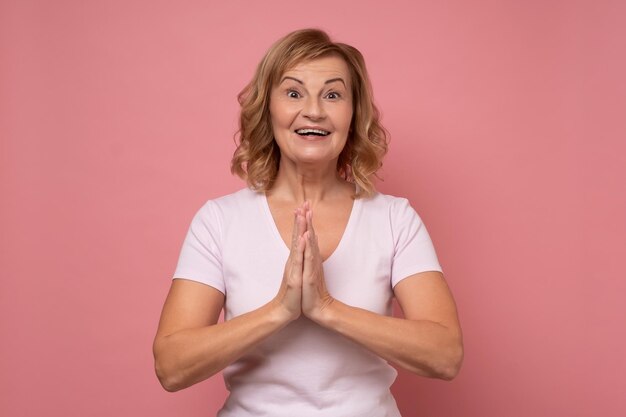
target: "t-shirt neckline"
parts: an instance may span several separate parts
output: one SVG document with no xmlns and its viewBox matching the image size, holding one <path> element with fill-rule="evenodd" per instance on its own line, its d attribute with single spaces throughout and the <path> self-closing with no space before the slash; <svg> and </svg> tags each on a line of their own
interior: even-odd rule
<svg viewBox="0 0 626 417">
<path fill-rule="evenodd" d="M 258 192 L 258 198 L 265 216 L 264 216 L 270 229 L 271 229 L 272 239 L 281 249 L 289 257 L 290 249 L 284 241 L 273 218 L 265 192 Z M 342 235 L 338 244 L 331 254 L 329 256 L 323 263 L 325 265 L 332 261 L 342 249 L 345 245 L 345 241 L 349 240 L 352 233 L 353 224 L 357 221 L 355 219 L 358 215 L 358 210 L 360 210 L 361 202 L 360 203 L 361 198 L 354 199 L 350 214 Z M 356 191 L 358 192 L 358 186 L 355 184 Z"/>
</svg>

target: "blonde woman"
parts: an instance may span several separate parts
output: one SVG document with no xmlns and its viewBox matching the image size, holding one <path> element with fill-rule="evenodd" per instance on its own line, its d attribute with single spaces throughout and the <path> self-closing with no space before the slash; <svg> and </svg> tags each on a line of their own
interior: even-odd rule
<svg viewBox="0 0 626 417">
<path fill-rule="evenodd" d="M 386 133 L 380 123 L 363 57 L 355 47 L 333 42 L 321 30 L 307 29 L 288 34 L 269 49 L 248 86 L 238 95 L 241 106 L 239 144 L 232 161 L 232 171 L 247 181 L 246 189 L 207 202 L 194 216 L 183 245 L 169 294 L 165 302 L 154 345 L 156 373 L 166 391 L 177 391 L 204 380 L 222 370 L 230 394 L 218 416 L 243 416 L 400 416 L 389 389 L 397 374 L 388 361 L 423 376 L 450 380 L 458 373 L 463 357 L 462 336 L 454 300 L 446 283 L 426 227 L 406 199 L 377 193 L 372 181 L 387 149 Z M 392 297 L 398 300 L 405 318 L 392 317 Z M 226 321 L 217 323 L 223 308 Z"/>
</svg>

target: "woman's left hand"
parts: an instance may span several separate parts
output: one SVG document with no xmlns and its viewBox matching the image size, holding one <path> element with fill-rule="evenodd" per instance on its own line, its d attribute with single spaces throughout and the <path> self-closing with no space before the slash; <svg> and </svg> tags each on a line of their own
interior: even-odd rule
<svg viewBox="0 0 626 417">
<path fill-rule="evenodd" d="M 304 260 L 302 280 L 302 311 L 305 316 L 314 321 L 319 322 L 325 310 L 332 304 L 334 300 L 329 293 L 326 287 L 323 269 L 322 260 L 319 249 L 317 237 L 314 230 L 312 222 L 312 212 L 307 202 L 305 205 L 305 217 L 307 225 L 307 230 L 304 234 L 305 242 Z"/>
<path fill-rule="evenodd" d="M 383 358 L 419 375 L 449 380 L 455 377 L 462 362 L 463 354 L 462 336 L 455 305 L 442 273 L 438 271 L 424 271 L 405 278 L 395 286 L 394 293 L 403 311 L 405 318 L 391 317 L 375 313 L 365 309 L 350 306 L 332 297 L 327 291 L 317 237 L 312 222 L 312 212 L 307 202 L 302 207 L 305 218 L 304 246 L 301 307 L 303 315 L 325 328 L 347 337 Z"/>
</svg>

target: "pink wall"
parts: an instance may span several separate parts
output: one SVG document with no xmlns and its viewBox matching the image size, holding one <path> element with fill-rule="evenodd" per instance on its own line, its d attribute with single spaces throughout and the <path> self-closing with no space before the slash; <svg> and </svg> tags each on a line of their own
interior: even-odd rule
<svg viewBox="0 0 626 417">
<path fill-rule="evenodd" d="M 173 395 L 161 390 L 152 368 L 151 344 L 161 308 L 190 218 L 205 200 L 240 188 L 242 183 L 228 174 L 238 107 L 235 98 L 270 42 L 293 29 L 316 25 L 361 49 L 368 61 L 378 102 L 393 138 L 380 190 L 409 197 L 428 226 L 460 309 L 467 355 L 461 374 L 451 384 L 402 374 L 394 388 L 404 416 L 477 416 L 626 416 L 624 307 L 626 242 L 626 58 L 625 2 L 617 1 L 336 2 L 68 1 L 0 1 L 0 416 L 213 416 L 226 394 L 219 377 Z"/>
</svg>

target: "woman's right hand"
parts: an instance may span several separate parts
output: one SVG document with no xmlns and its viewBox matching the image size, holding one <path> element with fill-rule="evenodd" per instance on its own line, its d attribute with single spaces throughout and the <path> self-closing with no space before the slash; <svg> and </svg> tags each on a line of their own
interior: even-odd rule
<svg viewBox="0 0 626 417">
<path fill-rule="evenodd" d="M 285 266 L 282 282 L 277 295 L 274 300 L 285 314 L 286 318 L 290 321 L 296 320 L 301 315 L 302 279 L 303 266 L 305 243 L 304 234 L 306 230 L 306 222 L 304 208 L 299 206 L 294 213 L 294 225 L 293 229 L 290 253 Z"/>
<path fill-rule="evenodd" d="M 225 295 L 213 287 L 186 279 L 174 279 L 166 300 L 153 346 L 156 372 L 164 388 L 169 391 L 176 391 L 185 388 L 210 377 L 235 361 L 251 349 L 301 315 L 302 286 L 305 243 L 304 236 L 307 227 L 304 210 L 309 206 L 303 205 L 294 212 L 294 225 L 290 255 L 286 263 L 282 282 L 277 295 L 263 306 L 223 322 L 217 322 L 225 302 Z"/>
</svg>

